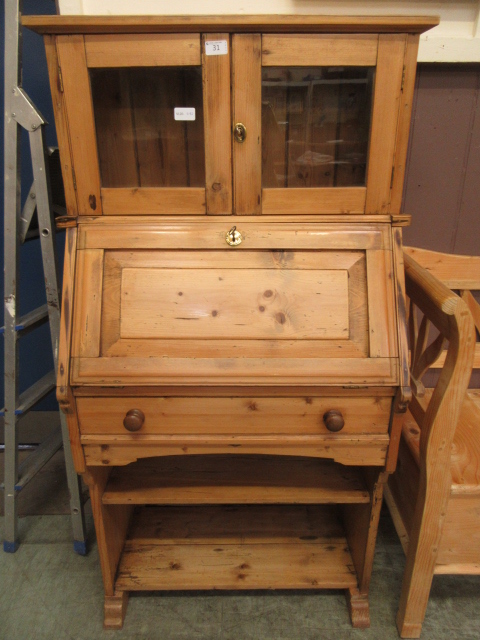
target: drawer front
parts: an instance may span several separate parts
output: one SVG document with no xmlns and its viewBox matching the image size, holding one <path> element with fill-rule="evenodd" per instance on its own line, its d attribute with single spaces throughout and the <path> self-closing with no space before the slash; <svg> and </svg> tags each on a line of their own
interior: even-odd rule
<svg viewBox="0 0 480 640">
<path fill-rule="evenodd" d="M 241 397 L 214 398 L 210 397 L 134 397 L 92 398 L 82 397 L 77 399 L 77 408 L 81 435 L 133 435 L 123 424 L 128 412 L 139 409 L 145 417 L 143 423 L 133 437 L 154 435 L 237 434 L 254 435 L 258 434 L 329 435 L 346 436 L 387 433 L 390 414 L 391 397 L 367 398 L 324 397 L 318 398 L 291 398 Z M 345 425 L 337 433 L 328 430 L 324 416 L 330 411 L 340 412 Z"/>
<path fill-rule="evenodd" d="M 392 399 L 388 397 L 369 398 L 329 397 L 250 397 L 77 397 L 77 407 L 81 438 L 88 464 L 116 465 L 129 463 L 139 458 L 166 455 L 232 453 L 298 455 L 333 459 L 344 464 L 363 465 L 380 465 L 384 463 L 389 440 L 388 428 Z M 338 431 L 331 431 L 327 426 L 327 413 L 335 411 L 333 427 L 344 426 Z M 127 414 L 135 420 L 126 421 L 128 428 L 123 425 Z"/>
<path fill-rule="evenodd" d="M 72 354 L 72 385 L 80 385 L 293 385 L 395 385 L 398 381 L 398 367 L 392 257 L 388 225 L 333 225 L 313 223 L 295 225 L 276 222 L 238 222 L 242 243 L 232 248 L 225 240 L 232 220 L 219 222 L 134 225 L 86 224 L 79 231 Z"/>
</svg>

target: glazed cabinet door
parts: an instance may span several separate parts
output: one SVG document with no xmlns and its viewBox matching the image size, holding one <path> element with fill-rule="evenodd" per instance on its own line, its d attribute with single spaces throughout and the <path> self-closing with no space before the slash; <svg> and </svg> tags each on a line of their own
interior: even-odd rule
<svg viewBox="0 0 480 640">
<path fill-rule="evenodd" d="M 235 34 L 232 39 L 233 53 L 233 125 L 235 142 L 233 146 L 235 210 L 237 214 L 268 214 L 389 213 L 405 51 L 408 39 L 402 34 L 263 34 Z"/>
<path fill-rule="evenodd" d="M 78 213 L 92 215 L 157 214 L 277 214 L 390 213 L 400 118 L 406 108 L 402 97 L 405 57 L 412 44 L 406 34 L 179 34 L 126 34 L 57 36 L 56 45 L 70 133 L 71 162 L 75 171 Z"/>
<path fill-rule="evenodd" d="M 389 225 L 302 223 L 294 226 L 280 221 L 265 223 L 246 221 L 238 229 L 243 242 L 232 248 L 225 241 L 230 221 L 202 221 L 120 225 L 101 223 L 85 224 L 79 229 L 72 354 L 72 385 L 369 385 L 394 385 L 398 383 L 398 366 L 392 256 Z"/>
<path fill-rule="evenodd" d="M 202 35 L 198 33 L 181 34 L 126 34 L 58 36 L 56 43 L 71 137 L 70 142 L 79 213 L 91 215 L 155 214 L 229 214 L 232 210 L 231 143 L 230 127 L 230 38 L 228 34 Z M 209 55 L 211 41 L 222 42 L 222 55 Z"/>
</svg>

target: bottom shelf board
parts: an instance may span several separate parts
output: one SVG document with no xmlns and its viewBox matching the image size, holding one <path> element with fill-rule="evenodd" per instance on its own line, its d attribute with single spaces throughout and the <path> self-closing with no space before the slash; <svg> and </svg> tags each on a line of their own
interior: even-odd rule
<svg viewBox="0 0 480 640">
<path fill-rule="evenodd" d="M 308 589 L 357 587 L 357 578 L 339 516 L 338 508 L 330 505 L 312 506 L 243 505 L 239 506 L 180 507 L 144 507 L 136 511 L 117 574 L 116 589 L 120 591 L 140 590 L 267 589 Z"/>
</svg>

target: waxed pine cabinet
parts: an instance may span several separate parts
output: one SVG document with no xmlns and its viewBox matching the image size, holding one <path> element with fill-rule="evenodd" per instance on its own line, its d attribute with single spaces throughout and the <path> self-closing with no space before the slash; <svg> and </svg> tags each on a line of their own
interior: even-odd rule
<svg viewBox="0 0 480 640">
<path fill-rule="evenodd" d="M 66 193 L 67 216 L 60 221 L 67 235 L 57 393 L 67 417 L 76 467 L 89 485 L 105 590 L 105 627 L 122 627 L 129 591 L 185 589 L 345 589 L 354 627 L 369 626 L 368 592 L 383 486 L 396 464 L 402 416 L 409 398 L 401 228 L 409 221 L 400 209 L 419 34 L 437 23 L 431 18 L 360 18 L 307 16 L 151 17 L 44 17 L 24 18 L 24 25 L 44 34 Z"/>
</svg>

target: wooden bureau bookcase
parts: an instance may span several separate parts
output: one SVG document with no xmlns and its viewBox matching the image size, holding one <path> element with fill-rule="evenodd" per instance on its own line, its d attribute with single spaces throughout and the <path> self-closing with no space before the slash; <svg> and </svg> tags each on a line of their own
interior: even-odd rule
<svg viewBox="0 0 480 640">
<path fill-rule="evenodd" d="M 24 17 L 24 24 L 44 34 L 67 200 L 67 234 L 57 397 L 67 415 L 76 467 L 90 488 L 105 591 L 105 627 L 121 628 L 129 591 L 177 589 L 345 589 L 354 627 L 369 625 L 368 593 L 383 485 L 395 467 L 402 419 L 409 397 L 401 227 L 409 221 L 400 208 L 419 34 L 438 22 L 430 18 L 345 18 L 311 16 L 199 17 L 44 17 Z"/>
</svg>

